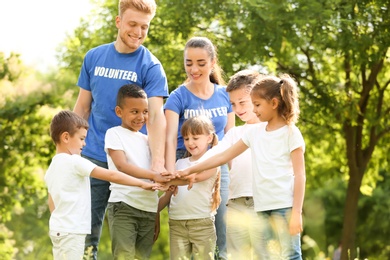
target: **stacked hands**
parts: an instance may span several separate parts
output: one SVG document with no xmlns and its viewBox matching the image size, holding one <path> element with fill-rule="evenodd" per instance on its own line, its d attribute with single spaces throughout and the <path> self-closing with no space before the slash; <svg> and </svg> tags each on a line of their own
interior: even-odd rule
<svg viewBox="0 0 390 260">
<path fill-rule="evenodd" d="M 181 170 L 173 172 L 169 172 L 155 173 L 152 179 L 153 183 L 143 188 L 149 190 L 174 191 L 174 196 L 177 192 L 177 181 L 180 180 L 181 182 L 185 182 L 188 186 L 188 189 L 191 189 L 195 180 L 195 175 L 197 174 L 192 174 L 187 171 L 184 169 L 185 170 Z"/>
<path fill-rule="evenodd" d="M 148 183 L 148 186 L 143 187 L 144 189 L 153 191 L 155 190 L 168 191 L 168 190 L 173 192 L 173 195 L 176 195 L 178 191 L 177 186 L 179 182 L 182 185 L 188 185 L 188 190 L 191 189 L 196 179 L 196 173 L 191 173 L 189 169 L 184 169 L 182 170 L 178 170 L 174 172 L 169 172 L 155 173 L 152 179 L 153 183 Z M 291 218 L 289 226 L 289 231 L 291 235 L 295 235 L 303 231 L 302 226 L 302 216 L 300 211 L 292 211 Z"/>
</svg>

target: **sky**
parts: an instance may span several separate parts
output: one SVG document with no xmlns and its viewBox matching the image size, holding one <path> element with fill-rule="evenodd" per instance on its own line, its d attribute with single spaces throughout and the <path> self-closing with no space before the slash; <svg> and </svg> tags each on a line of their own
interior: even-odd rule
<svg viewBox="0 0 390 260">
<path fill-rule="evenodd" d="M 55 50 L 59 44 L 65 40 L 67 32 L 70 35 L 79 24 L 80 18 L 86 16 L 90 13 L 92 6 L 89 0 L 0 0 L 0 52 L 4 52 L 7 58 L 11 52 L 22 54 L 20 57 L 24 64 L 31 66 L 39 70 L 44 71 L 52 66 L 56 66 Z"/>
</svg>

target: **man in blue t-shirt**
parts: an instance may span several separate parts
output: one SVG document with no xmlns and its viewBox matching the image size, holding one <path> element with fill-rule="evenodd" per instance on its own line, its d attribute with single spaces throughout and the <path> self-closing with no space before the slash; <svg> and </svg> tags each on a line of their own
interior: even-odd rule
<svg viewBox="0 0 390 260">
<path fill-rule="evenodd" d="M 104 149 L 104 138 L 107 129 L 121 124 L 120 119 L 115 115 L 116 98 L 119 88 L 126 84 L 134 83 L 142 87 L 147 94 L 149 103 L 149 118 L 146 125 L 152 157 L 152 164 L 151 169 L 157 172 L 165 172 L 164 161 L 165 135 L 166 123 L 163 111 L 163 99 L 168 96 L 168 87 L 165 72 L 159 60 L 146 48 L 142 45 L 147 35 L 150 23 L 156 12 L 156 4 L 154 0 L 146 0 L 135 5 L 133 0 L 119 0 L 119 14 L 116 18 L 116 26 L 119 31 L 115 42 L 99 46 L 88 51 L 84 59 L 77 85 L 81 88 L 73 111 L 87 120 L 90 126 L 86 140 L 86 145 L 83 149 L 82 155 L 96 164 L 107 168 L 107 161 Z M 86 237 L 86 248 L 92 247 L 92 259 L 97 259 L 97 251 L 107 204 L 110 193 L 109 187 L 111 183 L 91 178 L 92 215 L 91 234 Z M 146 134 L 146 129 L 142 130 Z"/>
</svg>

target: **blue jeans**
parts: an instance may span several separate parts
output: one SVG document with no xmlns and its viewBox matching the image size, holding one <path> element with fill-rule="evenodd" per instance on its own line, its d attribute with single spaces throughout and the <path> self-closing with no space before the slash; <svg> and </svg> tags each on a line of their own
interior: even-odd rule
<svg viewBox="0 0 390 260">
<path fill-rule="evenodd" d="M 263 238 L 262 242 L 263 254 L 261 259 L 280 259 L 301 260 L 302 258 L 300 238 L 300 234 L 292 236 L 289 232 L 289 222 L 291 214 L 291 208 L 283 208 L 280 209 L 258 212 L 257 213 L 262 223 L 262 234 Z"/>
<path fill-rule="evenodd" d="M 91 195 L 91 234 L 86 235 L 85 245 L 85 249 L 87 253 L 89 259 L 97 260 L 98 243 L 99 244 L 104 219 L 110 193 L 109 187 L 111 182 L 104 181 L 90 177 Z M 96 160 L 86 156 L 82 156 L 99 166 L 107 169 L 108 167 L 107 163 Z M 93 250 L 89 253 L 90 248 Z"/>
<path fill-rule="evenodd" d="M 226 164 L 221 166 L 221 183 L 220 187 L 221 203 L 219 207 L 215 216 L 215 225 L 217 237 L 217 249 L 215 253 L 215 259 L 227 259 L 226 226 L 226 215 L 227 209 L 226 205 L 228 201 L 229 187 L 230 182 L 228 165 Z M 176 159 L 183 158 L 186 150 L 176 150 Z"/>
<path fill-rule="evenodd" d="M 226 230 L 226 218 L 227 208 L 226 206 L 228 201 L 229 189 L 229 184 L 230 182 L 228 164 L 221 165 L 221 183 L 220 187 L 221 203 L 219 207 L 215 216 L 215 223 L 217 238 L 217 251 L 214 259 L 227 259 L 227 253 Z"/>
<path fill-rule="evenodd" d="M 182 159 L 184 156 L 186 152 L 186 150 L 182 150 L 180 149 L 176 151 L 176 162 L 178 159 Z"/>
</svg>

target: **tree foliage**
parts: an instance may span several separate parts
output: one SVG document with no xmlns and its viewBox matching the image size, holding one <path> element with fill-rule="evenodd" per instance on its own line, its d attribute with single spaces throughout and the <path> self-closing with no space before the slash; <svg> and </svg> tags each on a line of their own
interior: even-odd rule
<svg viewBox="0 0 390 260">
<path fill-rule="evenodd" d="M 17 80 L 21 75 L 23 69 L 22 62 L 19 57 L 20 55 L 15 53 L 11 53 L 9 57 L 5 57 L 4 53 L 0 52 L 0 79 L 4 79 L 8 80 L 13 81 Z"/>
</svg>

